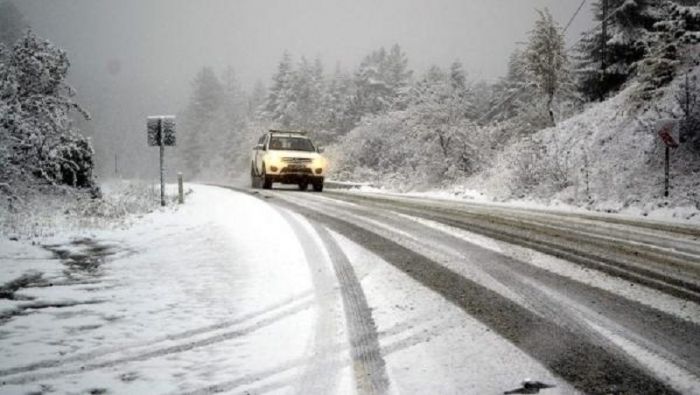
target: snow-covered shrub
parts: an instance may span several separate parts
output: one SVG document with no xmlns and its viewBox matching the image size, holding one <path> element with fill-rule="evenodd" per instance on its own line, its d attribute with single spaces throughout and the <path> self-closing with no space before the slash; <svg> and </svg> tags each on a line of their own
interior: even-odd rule
<svg viewBox="0 0 700 395">
<path fill-rule="evenodd" d="M 66 53 L 47 41 L 41 39 L 28 31 L 14 46 L 12 50 L 0 49 L 0 104 L 0 139 L 7 143 L 3 153 L 3 182 L 30 177 L 52 184 L 63 184 L 96 190 L 92 173 L 93 167 L 93 150 L 88 140 L 77 132 L 70 116 L 76 113 L 88 119 L 88 114 L 73 100 L 74 92 L 65 82 L 69 64 Z"/>
<path fill-rule="evenodd" d="M 38 185 L 31 189 L 20 189 L 10 205 L 0 204 L 0 235 L 13 237 L 28 238 L 51 236 L 70 230 L 119 227 L 127 224 L 136 216 L 150 212 L 160 207 L 159 193 L 154 185 L 137 181 L 119 181 L 101 185 L 104 196 L 100 199 L 94 199 L 79 189 L 61 185 Z"/>
<path fill-rule="evenodd" d="M 445 107 L 424 104 L 409 106 L 405 111 L 396 111 L 381 115 L 365 118 L 360 125 L 345 136 L 338 145 L 331 150 L 336 163 L 333 173 L 336 178 L 378 182 L 387 185 L 399 185 L 401 189 L 421 188 L 449 183 L 469 175 L 486 165 L 491 152 L 491 129 L 479 127 L 461 116 L 450 119 L 444 111 Z M 369 180 L 360 178 L 370 175 L 366 169 L 371 169 L 373 179 Z"/>
<path fill-rule="evenodd" d="M 548 196 L 558 192 L 572 185 L 571 176 L 570 157 L 571 153 L 553 135 L 547 136 L 537 135 L 525 139 L 517 145 L 516 155 L 512 157 L 510 164 L 514 170 L 511 190 L 516 197 L 533 196 Z"/>
</svg>

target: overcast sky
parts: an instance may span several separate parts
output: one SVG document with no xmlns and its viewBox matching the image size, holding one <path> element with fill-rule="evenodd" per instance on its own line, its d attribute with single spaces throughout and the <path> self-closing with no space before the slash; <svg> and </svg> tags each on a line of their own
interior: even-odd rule
<svg viewBox="0 0 700 395">
<path fill-rule="evenodd" d="M 337 62 L 350 72 L 367 53 L 379 47 L 400 44 L 408 56 L 411 68 L 420 73 L 433 64 L 447 67 L 454 60 L 461 60 L 471 79 L 494 80 L 505 73 L 508 56 L 518 42 L 525 41 L 536 17 L 535 8 L 548 7 L 558 22 L 564 26 L 580 5 L 580 0 L 195 0 L 14 0 L 36 32 L 54 42 L 67 51 L 72 64 L 70 79 L 79 92 L 79 100 L 94 116 L 93 127 L 104 133 L 120 136 L 134 129 L 141 130 L 144 116 L 155 113 L 175 113 L 184 106 L 188 98 L 191 80 L 199 68 L 208 64 L 219 72 L 232 65 L 244 87 L 251 88 L 257 79 L 267 85 L 283 52 L 287 50 L 297 59 L 301 54 L 311 58 L 320 57 L 328 71 L 332 72 Z M 572 42 L 592 25 L 589 0 L 567 33 L 567 41 Z"/>
<path fill-rule="evenodd" d="M 176 79 L 189 78 L 202 65 L 211 65 L 218 69 L 232 65 L 246 85 L 252 85 L 257 78 L 267 82 L 285 48 L 295 56 L 320 57 L 330 71 L 338 60 L 346 68 L 355 66 L 364 55 L 375 48 L 399 43 L 407 52 L 413 68 L 420 71 L 432 64 L 447 65 L 454 59 L 460 59 L 473 78 L 493 79 L 503 74 L 507 57 L 517 41 L 523 41 L 535 18 L 535 8 L 549 7 L 556 19 L 564 26 L 579 5 L 579 0 L 236 0 L 17 0 L 18 4 L 37 31 L 55 41 L 69 51 L 76 72 L 96 79 L 108 72 L 108 64 L 120 63 L 119 73 L 145 77 L 157 84 L 173 84 Z M 590 6 L 585 6 L 569 31 L 569 40 L 575 40 L 591 23 Z"/>
</svg>

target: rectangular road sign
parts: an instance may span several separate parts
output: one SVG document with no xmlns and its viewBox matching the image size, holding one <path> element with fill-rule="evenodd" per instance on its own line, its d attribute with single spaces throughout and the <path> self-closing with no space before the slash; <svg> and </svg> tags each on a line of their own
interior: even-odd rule
<svg viewBox="0 0 700 395">
<path fill-rule="evenodd" d="M 149 146 L 159 146 L 161 139 L 159 132 L 161 129 L 163 134 L 162 139 L 164 146 L 176 146 L 176 137 L 175 116 L 151 116 L 147 118 L 147 137 Z"/>
</svg>

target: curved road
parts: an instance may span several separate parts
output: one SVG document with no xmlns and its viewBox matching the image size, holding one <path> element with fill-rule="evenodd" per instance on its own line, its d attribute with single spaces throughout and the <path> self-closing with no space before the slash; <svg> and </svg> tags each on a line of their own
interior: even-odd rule
<svg viewBox="0 0 700 395">
<path fill-rule="evenodd" d="M 554 375 L 574 388 L 586 393 L 684 393 L 700 391 L 700 228 L 618 218 L 613 216 L 561 213 L 398 196 L 332 191 L 322 194 L 289 190 L 260 190 L 238 189 L 276 206 L 303 215 L 331 242 L 326 229 L 365 249 L 431 292 L 438 295 L 541 364 Z M 387 389 L 382 360 L 377 356 L 369 372 L 379 371 L 379 377 L 366 393 L 380 393 Z M 356 299 L 363 300 L 353 269 L 363 264 L 342 258 L 345 269 Z M 368 312 L 365 301 L 358 309 Z M 336 274 L 343 275 L 343 269 L 336 267 Z"/>
</svg>

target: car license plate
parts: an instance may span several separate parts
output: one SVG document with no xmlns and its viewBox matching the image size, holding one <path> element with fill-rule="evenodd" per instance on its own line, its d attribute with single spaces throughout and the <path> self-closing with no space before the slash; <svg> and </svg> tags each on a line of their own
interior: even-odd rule
<svg viewBox="0 0 700 395">
<path fill-rule="evenodd" d="M 291 164 L 287 166 L 291 170 L 300 170 L 305 168 L 305 166 L 301 164 Z"/>
</svg>

